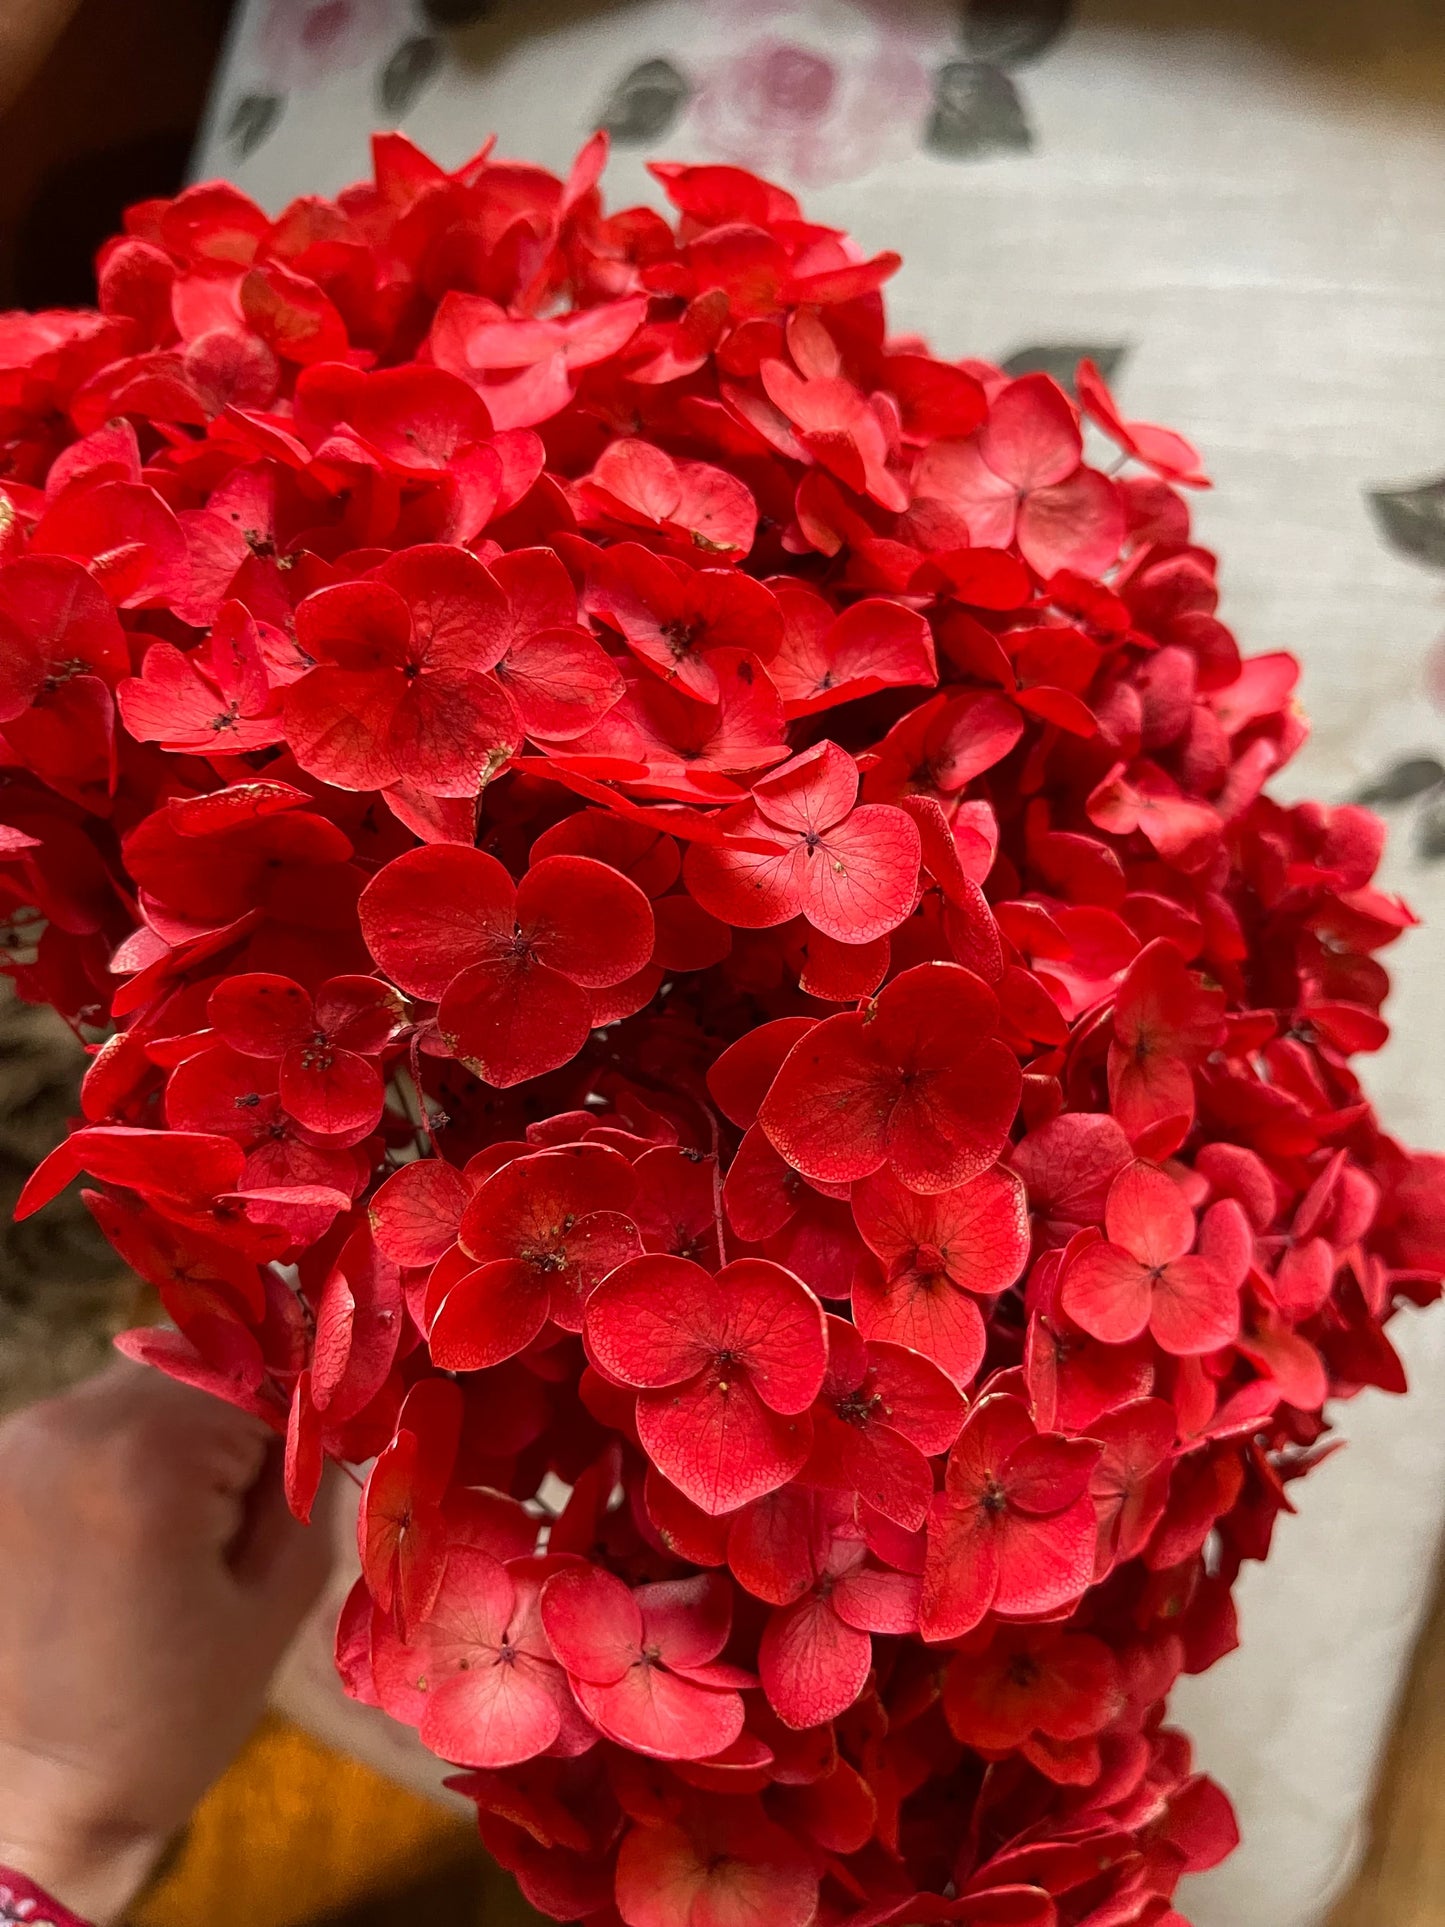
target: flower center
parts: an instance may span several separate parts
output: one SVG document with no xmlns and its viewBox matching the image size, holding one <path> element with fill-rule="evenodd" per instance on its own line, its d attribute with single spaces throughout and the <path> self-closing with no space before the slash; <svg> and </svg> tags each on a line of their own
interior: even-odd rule
<svg viewBox="0 0 1445 1927">
<path fill-rule="evenodd" d="M 859 1388 L 835 1401 L 835 1411 L 842 1421 L 859 1429 L 865 1429 L 878 1413 L 884 1402 L 881 1394 L 876 1393 L 870 1394 Z"/>
<path fill-rule="evenodd" d="M 661 632 L 675 661 L 682 661 L 696 654 L 696 644 L 700 631 L 700 625 L 679 619 L 663 624 Z"/>
<path fill-rule="evenodd" d="M 535 1270 L 544 1273 L 556 1273 L 566 1269 L 568 1261 L 566 1247 L 532 1247 L 523 1249 L 520 1254 L 521 1260 Z"/>
</svg>

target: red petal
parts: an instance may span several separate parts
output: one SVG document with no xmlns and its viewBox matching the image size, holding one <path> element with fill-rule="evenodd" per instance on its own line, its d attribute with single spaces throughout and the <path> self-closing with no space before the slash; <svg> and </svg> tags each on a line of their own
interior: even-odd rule
<svg viewBox="0 0 1445 1927">
<path fill-rule="evenodd" d="M 351 975 L 329 978 L 316 996 L 317 1023 L 332 1043 L 365 1056 L 378 1054 L 392 1038 L 404 1015 L 404 1005 L 391 987 L 371 977 Z"/>
<path fill-rule="evenodd" d="M 375 1064 L 355 1053 L 323 1044 L 292 1047 L 281 1060 L 279 1088 L 283 1108 L 301 1124 L 326 1136 L 373 1129 L 380 1120 L 384 1102 L 384 1088 Z"/>
<path fill-rule="evenodd" d="M 780 1157 L 758 1125 L 749 1126 L 730 1165 L 723 1189 L 723 1199 L 729 1222 L 739 1237 L 756 1244 L 782 1229 L 796 1213 L 804 1180 Z"/>
<path fill-rule="evenodd" d="M 949 1449 L 958 1437 L 966 1406 L 951 1380 L 932 1363 L 911 1349 L 891 1342 L 873 1342 L 869 1344 L 870 1390 L 884 1398 L 888 1424 L 930 1457 Z"/>
<path fill-rule="evenodd" d="M 568 1673 L 594 1684 L 616 1684 L 639 1659 L 644 1641 L 642 1612 L 635 1593 L 616 1575 L 591 1565 L 578 1565 L 547 1580 L 541 1595 L 541 1622 L 552 1651 Z"/>
<path fill-rule="evenodd" d="M 676 1823 L 633 1827 L 624 1838 L 617 1863 L 616 1892 L 618 1910 L 632 1927 L 809 1927 L 818 1908 L 818 1876 L 807 1850 L 779 1827 L 749 1813 L 729 1830 L 722 1816 L 700 1816 L 695 1836 Z"/>
<path fill-rule="evenodd" d="M 753 1124 L 779 1068 L 797 1042 L 815 1026 L 815 1020 L 804 1016 L 778 1019 L 748 1031 L 718 1056 L 707 1070 L 708 1088 L 726 1117 L 741 1129 Z"/>
<path fill-rule="evenodd" d="M 1080 1598 L 1092 1580 L 1098 1534 L 1094 1502 L 1086 1494 L 1065 1511 L 1044 1519 L 1006 1514 L 1000 1536 L 1000 1572 L 993 1606 L 1001 1613 L 1038 1615 L 1053 1612 Z"/>
<path fill-rule="evenodd" d="M 706 1759 L 730 1746 L 743 1729 L 743 1703 L 739 1692 L 702 1687 L 655 1666 L 637 1662 L 615 1685 L 597 1685 L 577 1679 L 573 1687 L 581 1709 L 606 1736 L 645 1756 L 670 1760 Z"/>
<path fill-rule="evenodd" d="M 846 1422 L 838 1427 L 841 1458 L 848 1486 L 884 1517 L 913 1532 L 924 1526 L 934 1489 L 932 1474 L 926 1457 L 917 1447 L 888 1425 L 876 1424 L 863 1431 Z"/>
<path fill-rule="evenodd" d="M 487 569 L 465 549 L 447 544 L 423 544 L 394 555 L 379 572 L 377 580 L 396 592 L 408 608 L 414 644 L 425 668 L 480 673 L 500 662 L 510 640 L 511 626 L 507 597 Z"/>
<path fill-rule="evenodd" d="M 636 1596 L 642 1613 L 644 1642 L 649 1650 L 655 1650 L 670 1668 L 691 1673 L 710 1665 L 726 1645 L 731 1627 L 732 1589 L 720 1575 L 709 1574 L 640 1588 Z"/>
<path fill-rule="evenodd" d="M 800 938 L 799 987 L 809 995 L 826 1001 L 853 1003 L 871 996 L 886 977 L 891 960 L 891 943 L 886 936 L 864 943 L 843 943 L 815 928 Z"/>
<path fill-rule="evenodd" d="M 384 787 L 398 779 L 439 797 L 472 799 L 519 748 L 524 730 L 510 697 L 492 676 L 442 669 L 424 674 L 412 681 L 391 715 L 385 745 L 397 778 L 373 778 L 343 787 Z"/>
<path fill-rule="evenodd" d="M 481 851 L 447 845 L 414 849 L 388 863 L 372 880 L 360 897 L 361 930 L 376 961 L 404 990 L 435 1001 L 459 973 L 494 948 L 510 943 L 514 922 L 515 888 L 503 864 Z"/>
<path fill-rule="evenodd" d="M 225 1042 L 246 1055 L 274 1059 L 317 1036 L 318 1025 L 311 997 L 301 985 L 288 978 L 261 973 L 248 973 L 224 979 L 212 992 L 206 1009 L 211 1025 Z"/>
<path fill-rule="evenodd" d="M 709 1515 L 723 1514 L 782 1486 L 802 1468 L 811 1449 L 812 1430 L 809 1418 L 777 1416 L 758 1398 L 746 1374 L 722 1381 L 709 1372 L 674 1390 L 642 1392 L 637 1405 L 638 1434 L 646 1452 L 666 1478 Z"/>
<path fill-rule="evenodd" d="M 1203 1257 L 1184 1257 L 1167 1264 L 1155 1283 L 1149 1328 L 1162 1349 L 1178 1356 L 1214 1352 L 1235 1338 L 1239 1328 L 1239 1289 Z"/>
<path fill-rule="evenodd" d="M 935 1497 L 928 1526 L 927 1551 L 919 1613 L 920 1636 L 928 1643 L 961 1637 L 980 1623 L 993 1603 L 999 1582 L 1001 1536 L 991 1516 L 972 1497 L 958 1498 L 946 1492 Z"/>
<path fill-rule="evenodd" d="M 299 1376 L 292 1400 L 284 1453 L 284 1485 L 290 1511 L 303 1525 L 309 1523 L 324 1464 L 319 1423 L 310 1397 L 311 1373 L 304 1370 Z"/>
<path fill-rule="evenodd" d="M 401 1266 L 431 1265 L 454 1245 L 462 1214 L 474 1188 L 459 1171 L 442 1159 L 433 1157 L 407 1164 L 387 1178 L 369 1202 L 368 1215 L 379 1248 Z"/>
<path fill-rule="evenodd" d="M 1127 529 L 1123 500 L 1115 483 L 1094 469 L 1080 468 L 1066 482 L 1031 493 L 1021 506 L 1018 521 L 1018 547 L 1026 562 L 1045 578 L 1066 567 L 1086 576 L 1100 576 L 1116 561 Z"/>
<path fill-rule="evenodd" d="M 1111 1345 L 1123 1344 L 1138 1336 L 1148 1326 L 1153 1295 L 1149 1272 L 1126 1250 L 1102 1241 L 1079 1253 L 1068 1265 L 1061 1287 L 1061 1302 L 1067 1315 L 1085 1331 Z"/>
<path fill-rule="evenodd" d="M 539 961 L 586 988 L 603 989 L 631 978 L 651 959 L 655 938 L 653 914 L 647 898 L 634 882 L 609 866 L 584 856 L 546 856 L 532 866 L 518 888 L 516 916 Z"/>
<path fill-rule="evenodd" d="M 1113 1182 L 1106 1201 L 1105 1226 L 1109 1239 L 1132 1254 L 1145 1268 L 1156 1269 L 1187 1253 L 1194 1244 L 1196 1231 L 1194 1215 L 1179 1185 L 1168 1174 L 1144 1162 L 1135 1162 L 1126 1167 Z"/>
<path fill-rule="evenodd" d="M 910 817 L 901 810 L 885 805 L 861 807 L 825 834 L 816 849 L 810 849 L 802 872 L 801 909 L 811 924 L 842 943 L 868 943 L 891 932 L 910 914 L 916 897 L 921 854 L 919 832 Z"/>
<path fill-rule="evenodd" d="M 524 1656 L 478 1659 L 468 1669 L 433 1686 L 418 1728 L 422 1743 L 442 1758 L 457 1765 L 494 1769 L 512 1766 L 546 1752 L 557 1739 L 563 1722 L 558 1697 L 566 1690 L 559 1678 L 553 1687 L 536 1661 Z"/>
<path fill-rule="evenodd" d="M 536 631 L 514 644 L 496 670 L 497 678 L 511 697 L 528 734 L 553 741 L 568 741 L 582 735 L 610 710 L 622 694 L 626 684 L 616 664 L 594 638 L 579 628 L 558 627 Z"/>
<path fill-rule="evenodd" d="M 400 668 L 406 663 L 412 631 L 410 613 L 401 595 L 375 579 L 337 583 L 314 592 L 297 605 L 295 620 L 298 644 L 308 658 L 357 673 Z"/>
<path fill-rule="evenodd" d="M 792 1606 L 775 1610 L 765 1627 L 759 1647 L 759 1670 L 769 1702 L 785 1724 L 796 1729 L 815 1727 L 839 1716 L 861 1695 L 872 1661 L 872 1641 L 868 1634 L 846 1625 L 823 1597 L 811 1595 Z"/>
<path fill-rule="evenodd" d="M 467 1273 L 449 1289 L 431 1323 L 428 1341 L 433 1362 L 444 1370 L 475 1371 L 494 1366 L 519 1353 L 536 1338 L 548 1321 L 549 1291 L 545 1278 L 531 1266 L 517 1261 L 495 1261 Z"/>
<path fill-rule="evenodd" d="M 823 831 L 844 820 L 857 800 L 859 771 L 853 758 L 827 739 L 759 778 L 753 787 L 754 801 L 761 815 L 779 830 L 805 836 Z"/>
<path fill-rule="evenodd" d="M 399 1268 L 377 1249 L 364 1227 L 349 1238 L 328 1278 L 317 1308 L 317 1327 L 312 1376 L 312 1401 L 325 1412 L 330 1425 L 342 1424 L 365 1408 L 383 1387 L 395 1361 L 403 1331 L 403 1295 Z M 323 1374 L 322 1361 L 329 1348 L 333 1368 Z M 332 1342 L 328 1349 L 322 1338 L 328 1331 Z"/>
<path fill-rule="evenodd" d="M 562 820 L 541 833 L 531 848 L 533 862 L 550 855 L 573 854 L 593 858 L 624 874 L 652 900 L 664 895 L 676 881 L 680 872 L 680 856 L 675 839 L 664 833 L 664 829 L 628 820 L 607 810 L 585 808 Z"/>
<path fill-rule="evenodd" d="M 440 1515 L 416 1503 L 416 1483 L 420 1452 L 417 1435 L 403 1429 L 375 1461 L 364 1488 L 358 1529 L 362 1566 L 371 1594 L 383 1611 L 395 1610 L 402 1626 L 414 1625 L 427 1614 L 445 1575 L 446 1549 Z"/>
<path fill-rule="evenodd" d="M 907 1272 L 886 1283 L 865 1275 L 853 1286 L 853 1314 L 870 1341 L 890 1341 L 914 1349 L 936 1363 L 959 1387 L 970 1384 L 984 1359 L 985 1329 L 982 1314 L 972 1299 L 940 1277 Z"/>
<path fill-rule="evenodd" d="M 721 1315 L 710 1302 L 716 1295 L 716 1283 L 698 1264 L 665 1254 L 650 1254 L 627 1263 L 600 1285 L 589 1300 L 584 1328 L 589 1355 L 615 1380 L 640 1388 L 676 1385 L 702 1370 L 716 1349 Z"/>
<path fill-rule="evenodd" d="M 1063 482 L 1079 467 L 1083 446 L 1076 413 L 1066 396 L 1050 376 L 1035 373 L 1014 380 L 992 398 L 986 423 L 979 436 L 980 450 L 991 468 L 1022 494 Z"/>
</svg>

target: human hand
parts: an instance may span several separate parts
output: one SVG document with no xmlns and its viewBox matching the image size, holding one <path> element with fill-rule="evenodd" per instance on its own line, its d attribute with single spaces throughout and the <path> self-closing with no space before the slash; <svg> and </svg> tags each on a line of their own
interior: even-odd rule
<svg viewBox="0 0 1445 1927">
<path fill-rule="evenodd" d="M 27 1875 L 66 1906 L 100 1924 L 119 1918 L 168 1840 L 244 1741 L 259 1713 L 273 1668 L 325 1579 L 328 1531 L 300 1528 L 286 1510 L 275 1440 L 258 1421 L 149 1370 L 121 1363 L 87 1385 L 0 1423 L 0 1863 Z"/>
</svg>

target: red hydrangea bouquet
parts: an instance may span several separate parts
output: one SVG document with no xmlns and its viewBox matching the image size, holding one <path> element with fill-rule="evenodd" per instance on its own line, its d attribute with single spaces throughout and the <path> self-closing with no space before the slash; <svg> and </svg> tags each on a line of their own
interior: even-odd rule
<svg viewBox="0 0 1445 1927">
<path fill-rule="evenodd" d="M 223 184 L 138 207 L 99 261 L 99 310 L 0 321 L 0 852 L 13 978 L 93 1045 L 79 1125 L 30 1182 L 25 1212 L 83 1173 L 96 1217 L 170 1317 L 122 1348 L 259 1415 L 284 1434 L 292 1506 L 305 1518 L 327 1457 L 364 1471 L 357 1582 L 337 1635 L 342 1678 L 459 1769 L 488 1846 L 546 1914 L 631 1927 L 1178 1927 L 1176 1883 L 1232 1846 L 1230 1809 L 1165 1720 L 1170 1685 L 1234 1643 L 1231 1586 L 1324 1446 L 1326 1396 L 1404 1382 L 1385 1324 L 1440 1290 L 1442 1168 L 1381 1132 L 1350 1063 L 1383 1043 L 1381 950 L 1410 918 L 1373 884 L 1381 831 L 1359 808 L 1277 804 L 1264 787 L 1304 737 L 1287 656 L 1240 659 L 1182 491 L 1205 485 L 1194 450 L 1171 431 L 1124 419 L 1093 366 L 1064 390 L 888 335 L 880 290 L 899 263 L 806 220 L 790 194 L 730 167 L 655 167 L 677 217 L 602 208 L 599 139 L 563 181 L 485 152 L 453 174 L 387 135 L 369 183 L 268 216 Z"/>
</svg>

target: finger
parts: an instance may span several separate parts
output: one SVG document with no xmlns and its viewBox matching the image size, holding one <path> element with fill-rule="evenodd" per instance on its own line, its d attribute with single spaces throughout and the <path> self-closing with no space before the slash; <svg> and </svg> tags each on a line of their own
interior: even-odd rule
<svg viewBox="0 0 1445 1927">
<path fill-rule="evenodd" d="M 166 1438 L 198 1440 L 217 1451 L 230 1447 L 238 1454 L 238 1465 L 251 1467 L 237 1478 L 243 1489 L 253 1481 L 259 1452 L 276 1435 L 259 1419 L 206 1392 L 181 1383 L 153 1367 L 118 1357 L 110 1366 L 50 1403 L 75 1408 L 77 1426 L 92 1428 L 122 1425 L 141 1428 L 160 1442 Z"/>
<path fill-rule="evenodd" d="M 127 1503 L 151 1538 L 170 1545 L 187 1544 L 220 1552 L 233 1541 L 242 1525 L 244 1502 L 264 1464 L 272 1435 L 257 1419 L 150 1369 L 124 1361 L 53 1404 L 51 1419 L 73 1442 L 73 1449 L 94 1459 L 105 1488 L 120 1487 Z"/>
<path fill-rule="evenodd" d="M 245 1500 L 241 1528 L 227 1551 L 227 1564 L 249 1613 L 260 1613 L 277 1632 L 279 1652 L 322 1591 L 332 1566 L 334 1536 L 330 1528 L 338 1475 L 331 1471 L 323 1480 L 309 1526 L 303 1526 L 291 1515 L 284 1488 L 282 1448 L 275 1444 Z"/>
</svg>

